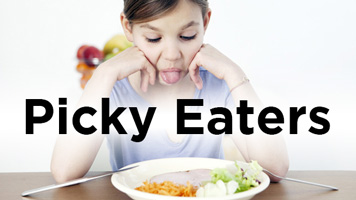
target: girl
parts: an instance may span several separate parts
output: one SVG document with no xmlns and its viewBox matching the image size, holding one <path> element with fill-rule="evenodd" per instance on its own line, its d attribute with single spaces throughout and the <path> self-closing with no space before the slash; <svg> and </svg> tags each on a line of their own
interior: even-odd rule
<svg viewBox="0 0 356 200">
<path fill-rule="evenodd" d="M 212 46 L 202 42 L 211 17 L 211 11 L 206 0 L 139 0 L 124 0 L 124 10 L 121 16 L 121 21 L 124 32 L 128 40 L 133 42 L 134 46 L 122 52 L 99 66 L 84 90 L 79 106 L 89 106 L 99 108 L 102 98 L 110 98 L 110 104 L 112 108 L 120 107 L 138 107 L 140 111 L 147 111 L 147 107 L 153 106 L 158 108 L 145 139 L 141 142 L 131 142 L 132 135 L 137 135 L 137 127 L 126 129 L 128 134 L 112 133 L 107 137 L 110 151 L 110 159 L 113 171 L 129 164 L 150 159 L 169 157 L 203 157 L 224 158 L 224 152 L 222 146 L 222 136 L 213 135 L 206 132 L 202 135 L 187 135 L 177 134 L 175 121 L 177 99 L 204 99 L 204 106 L 186 108 L 198 111 L 215 107 L 238 107 L 240 100 L 248 100 L 249 106 L 260 107 L 261 104 L 246 76 L 240 67 Z M 51 166 L 52 173 L 57 182 L 62 182 L 84 176 L 88 171 L 96 155 L 105 136 L 98 131 L 91 135 L 74 134 L 60 137 L 55 146 Z M 272 136 L 255 133 L 248 136 L 236 132 L 230 136 L 246 161 L 257 160 L 261 166 L 283 177 L 288 171 L 288 158 L 285 144 L 281 136 Z"/>
</svg>

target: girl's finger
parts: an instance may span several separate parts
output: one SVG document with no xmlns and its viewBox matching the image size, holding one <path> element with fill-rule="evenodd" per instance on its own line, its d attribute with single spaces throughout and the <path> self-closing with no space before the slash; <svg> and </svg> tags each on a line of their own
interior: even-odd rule
<svg viewBox="0 0 356 200">
<path fill-rule="evenodd" d="M 147 70 L 141 70 L 141 89 L 143 92 L 147 92 L 147 90 L 149 82 L 149 72 L 148 74 Z"/>
<path fill-rule="evenodd" d="M 199 73 L 199 67 L 197 63 L 194 58 L 192 62 L 189 67 L 189 74 L 191 79 L 199 90 L 202 89 L 203 85 L 203 83 Z"/>
<path fill-rule="evenodd" d="M 156 71 L 154 67 L 149 63 L 146 69 L 147 72 L 149 77 L 149 80 L 148 80 L 151 85 L 154 85 L 155 84 L 156 76 Z"/>
</svg>

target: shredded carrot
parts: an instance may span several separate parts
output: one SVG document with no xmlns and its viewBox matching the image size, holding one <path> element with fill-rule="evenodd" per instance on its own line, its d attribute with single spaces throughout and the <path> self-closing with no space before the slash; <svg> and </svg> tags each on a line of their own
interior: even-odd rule
<svg viewBox="0 0 356 200">
<path fill-rule="evenodd" d="M 150 183 L 149 181 L 145 181 L 142 186 L 135 188 L 137 190 L 150 193 L 164 195 L 170 196 L 191 197 L 195 197 L 198 187 L 192 185 L 188 182 L 187 181 L 187 185 L 176 184 L 170 181 L 165 181 L 161 183 L 155 183 L 157 182 Z"/>
</svg>

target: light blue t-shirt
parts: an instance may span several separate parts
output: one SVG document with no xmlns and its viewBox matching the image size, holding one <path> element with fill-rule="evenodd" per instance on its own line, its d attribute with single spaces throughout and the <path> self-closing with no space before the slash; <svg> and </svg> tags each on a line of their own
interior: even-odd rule
<svg viewBox="0 0 356 200">
<path fill-rule="evenodd" d="M 223 135 L 214 135 L 208 132 L 206 128 L 207 124 L 205 124 L 204 134 L 186 134 L 182 141 L 178 143 L 171 141 L 165 130 L 159 127 L 160 122 L 157 116 L 157 108 L 146 136 L 144 140 L 140 142 L 135 142 L 131 141 L 132 135 L 138 135 L 137 127 L 133 123 L 132 117 L 130 112 L 127 108 L 119 118 L 120 121 L 128 134 L 119 134 L 116 130 L 112 128 L 110 133 L 107 138 L 110 155 L 110 162 L 113 170 L 115 171 L 126 165 L 142 161 L 161 158 L 182 157 L 193 157 L 224 158 L 224 154 L 222 144 Z M 195 89 L 194 99 L 203 99 L 204 106 L 195 106 L 189 111 L 199 112 L 210 111 L 211 108 L 218 107 L 228 107 L 232 108 L 233 102 L 229 89 L 225 81 L 219 79 L 206 70 L 200 67 L 200 74 L 204 85 L 202 90 Z M 140 117 L 143 122 L 147 112 L 147 108 L 152 106 L 134 91 L 127 78 L 116 82 L 113 88 L 110 98 L 110 107 L 114 110 L 118 107 L 137 107 L 141 112 Z"/>
</svg>

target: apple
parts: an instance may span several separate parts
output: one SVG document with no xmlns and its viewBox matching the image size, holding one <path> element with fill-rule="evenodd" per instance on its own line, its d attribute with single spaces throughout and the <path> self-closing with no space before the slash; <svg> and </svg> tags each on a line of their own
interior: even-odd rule
<svg viewBox="0 0 356 200">
<path fill-rule="evenodd" d="M 97 48 L 93 46 L 88 46 L 83 52 L 83 58 L 85 63 L 89 66 L 95 66 L 99 65 L 102 60 L 103 60 L 104 56 L 103 52 L 101 51 Z"/>
<path fill-rule="evenodd" d="M 87 45 L 84 45 L 80 46 L 80 47 L 77 52 L 77 57 L 79 60 L 83 59 L 83 53 L 86 48 L 90 46 Z"/>
</svg>

